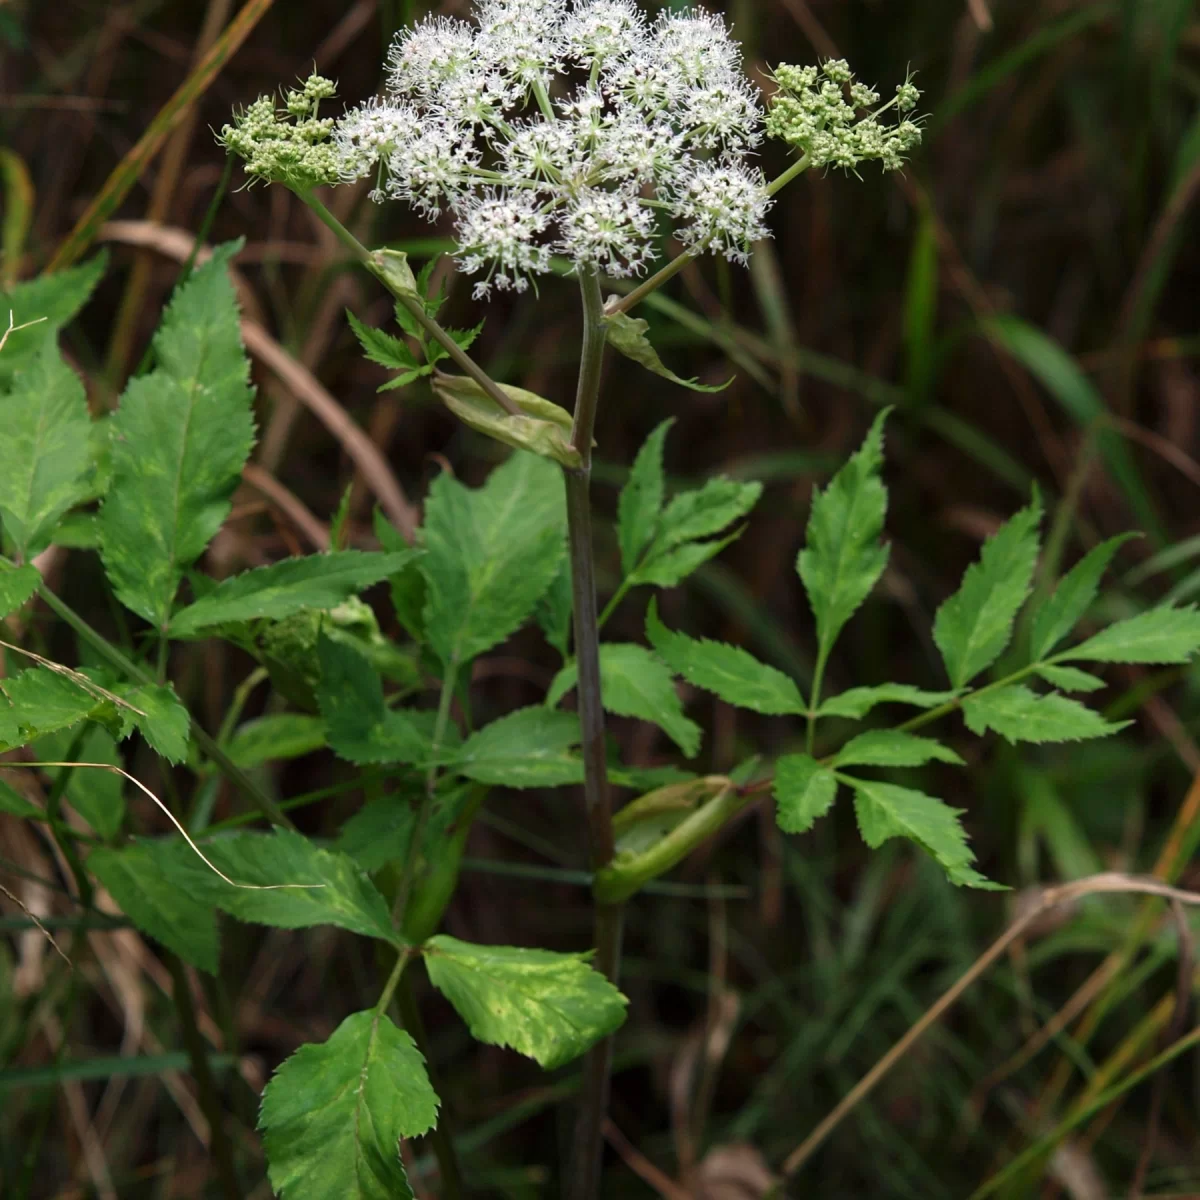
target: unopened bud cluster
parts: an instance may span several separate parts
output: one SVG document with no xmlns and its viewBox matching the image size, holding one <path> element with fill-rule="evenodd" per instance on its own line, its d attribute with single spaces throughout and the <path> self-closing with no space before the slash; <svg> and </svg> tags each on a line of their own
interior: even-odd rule
<svg viewBox="0 0 1200 1200">
<path fill-rule="evenodd" d="M 773 73 L 779 89 L 771 99 L 765 125 L 767 133 L 786 142 L 807 156 L 811 167 L 831 166 L 852 170 L 865 161 L 878 160 L 885 170 L 900 169 L 907 154 L 921 142 L 921 125 L 905 115 L 914 110 L 921 94 L 909 79 L 896 88 L 894 97 L 879 108 L 880 94 L 857 81 L 845 60 L 828 60 L 822 67 L 779 65 Z M 879 119 L 893 107 L 900 118 L 893 122 Z"/>
<path fill-rule="evenodd" d="M 336 182 L 340 176 L 340 164 L 334 144 L 330 140 L 335 124 L 333 118 L 318 118 L 318 103 L 335 95 L 333 82 L 314 74 L 297 90 L 288 91 L 284 98 L 285 117 L 280 115 L 274 98 L 261 96 L 221 132 L 221 143 L 245 160 L 245 170 L 252 179 L 274 180 L 295 187 L 307 187 Z"/>
</svg>

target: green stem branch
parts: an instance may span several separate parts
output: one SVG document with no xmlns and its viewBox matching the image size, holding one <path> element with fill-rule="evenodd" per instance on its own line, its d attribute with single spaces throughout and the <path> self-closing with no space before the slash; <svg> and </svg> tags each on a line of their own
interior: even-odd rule
<svg viewBox="0 0 1200 1200">
<path fill-rule="evenodd" d="M 521 415 L 521 411 L 490 376 L 466 353 L 443 327 L 426 312 L 422 303 L 397 287 L 387 271 L 381 269 L 380 261 L 318 200 L 311 190 L 299 190 L 294 192 L 335 235 L 361 265 L 381 282 L 409 312 L 424 331 L 442 347 L 453 362 L 483 390 L 494 402 L 511 415 Z"/>
</svg>

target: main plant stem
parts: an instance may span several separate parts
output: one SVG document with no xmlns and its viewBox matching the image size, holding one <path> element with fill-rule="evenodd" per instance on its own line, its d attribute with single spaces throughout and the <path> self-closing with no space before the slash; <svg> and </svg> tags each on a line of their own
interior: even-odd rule
<svg viewBox="0 0 1200 1200">
<path fill-rule="evenodd" d="M 591 452 L 605 341 L 603 301 L 598 274 L 580 269 L 580 282 L 584 320 L 583 343 L 571 441 L 581 457 L 580 467 L 564 469 L 566 491 L 576 659 L 578 675 L 577 688 L 584 768 L 584 795 L 590 862 L 595 873 L 605 868 L 613 858 L 614 843 L 605 754 L 605 725 L 601 693 L 598 622 L 591 525 L 590 495 Z M 568 1200 L 594 1200 L 598 1193 L 602 1140 L 602 1126 L 608 1103 L 612 1045 L 608 1037 L 595 1045 L 586 1057 L 571 1160 L 563 1193 Z M 594 922 L 595 967 L 615 983 L 619 967 L 623 914 L 620 904 L 596 904 Z"/>
</svg>

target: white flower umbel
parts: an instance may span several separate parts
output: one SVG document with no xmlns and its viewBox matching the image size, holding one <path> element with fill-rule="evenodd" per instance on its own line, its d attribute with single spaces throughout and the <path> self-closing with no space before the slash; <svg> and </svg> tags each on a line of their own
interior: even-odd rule
<svg viewBox="0 0 1200 1200">
<path fill-rule="evenodd" d="M 344 179 L 380 173 L 373 197 L 403 199 L 431 220 L 448 208 L 456 219 L 459 265 L 483 278 L 475 290 L 524 289 L 560 254 L 579 267 L 618 277 L 641 274 L 653 260 L 657 213 L 674 213 L 681 222 L 680 235 L 689 249 L 744 259 L 751 241 L 767 234 L 761 218 L 769 203 L 761 175 L 745 162 L 761 137 L 763 115 L 757 93 L 741 69 L 741 53 L 719 16 L 691 8 L 649 22 L 630 0 L 477 0 L 469 22 L 433 17 L 400 34 L 389 55 L 389 96 L 345 114 L 333 137 Z"/>
</svg>

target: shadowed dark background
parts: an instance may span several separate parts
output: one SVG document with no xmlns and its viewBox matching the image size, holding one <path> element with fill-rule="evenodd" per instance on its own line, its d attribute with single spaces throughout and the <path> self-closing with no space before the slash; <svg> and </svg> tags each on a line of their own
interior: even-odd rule
<svg viewBox="0 0 1200 1200">
<path fill-rule="evenodd" d="M 942 687 L 930 621 L 985 537 L 1041 487 L 1052 561 L 1063 569 L 1099 540 L 1132 527 L 1148 535 L 1120 551 L 1105 616 L 1200 594 L 1197 192 L 1200 188 L 1200 12 L 1191 0 L 740 0 L 726 10 L 753 76 L 767 90 L 770 65 L 838 55 L 887 96 L 910 68 L 923 92 L 927 139 L 903 175 L 807 173 L 780 195 L 749 271 L 705 259 L 640 310 L 665 361 L 683 375 L 734 383 L 720 394 L 689 393 L 610 355 L 597 430 L 596 496 L 601 587 L 616 585 L 616 491 L 646 433 L 672 415 L 667 464 L 675 485 L 720 472 L 764 481 L 765 494 L 739 541 L 659 604 L 672 627 L 736 642 L 808 682 L 813 630 L 794 567 L 811 496 L 887 403 L 890 566 L 876 597 L 848 628 L 829 667 L 828 688 L 893 680 Z M 753 1197 L 794 1146 L 1004 926 L 1025 888 L 1109 868 L 1149 873 L 1165 845 L 1194 846 L 1200 827 L 1197 678 L 1180 669 L 1112 668 L 1097 705 L 1137 722 L 1115 740 L 1037 749 L 950 735 L 969 768 L 929 771 L 927 784 L 960 809 L 984 873 L 1017 889 L 1014 895 L 956 892 L 909 843 L 866 851 L 847 803 L 805 837 L 784 839 L 766 810 L 754 811 L 671 877 L 694 895 L 642 895 L 630 910 L 624 977 L 631 1017 L 618 1038 L 606 1196 Z M 211 217 L 209 243 L 240 237 L 244 314 L 281 349 L 252 342 L 260 433 L 254 468 L 206 564 L 217 575 L 314 549 L 351 483 L 350 545 L 373 547 L 372 507 L 412 519 L 438 470 L 478 483 L 498 454 L 443 411 L 423 383 L 378 395 L 387 372 L 363 360 L 343 310 L 385 326 L 388 300 L 285 189 L 222 184 L 225 159 L 213 136 L 235 107 L 319 69 L 351 104 L 375 93 L 392 33 L 429 10 L 393 0 L 269 5 L 244 44 L 217 75 L 99 233 L 111 269 L 63 344 L 102 412 L 138 364 L 195 233 Z M 795 1196 L 959 1198 L 1062 1117 L 1114 1055 L 1123 1072 L 1157 1052 L 1172 1018 L 1179 941 L 1167 922 L 1125 967 L 1118 1000 L 1088 1044 L 1063 1036 L 1010 1071 L 1006 1065 L 1125 936 L 1137 902 L 1102 898 L 1060 915 L 1007 955 L 804 1167 Z M 16 3 L 0 5 L 5 272 L 24 279 L 41 269 L 236 8 L 228 2 Z M 98 1153 L 120 1198 L 217 1195 L 199 1136 L 205 1128 L 186 1075 L 64 1081 L 50 1072 L 46 1084 L 7 1091 L 0 1115 L 0 1179 L 33 1178 L 30 1196 L 94 1196 Z M 196 992 L 243 1071 L 220 1076 L 248 1176 L 262 1178 L 253 1118 L 262 1081 L 302 1040 L 324 1037 L 378 988 L 370 947 L 334 930 L 288 933 L 224 923 L 222 980 Z M 0 1048 L 12 1066 L 118 1053 L 153 1056 L 180 1046 L 155 947 L 126 932 L 78 942 L 79 971 L 68 981 L 46 953 L 13 936 L 0 946 Z M 471 941 L 580 948 L 591 932 L 587 892 L 566 873 L 584 866 L 581 807 L 571 794 L 493 793 L 445 927 Z M 550 1077 L 511 1053 L 473 1045 L 444 1003 L 422 986 L 420 997 L 445 1113 L 478 1196 L 552 1195 L 573 1073 Z M 569 405 L 580 330 L 575 282 L 550 277 L 535 294 L 479 304 L 445 257 L 449 325 L 487 324 L 472 352 L 494 375 Z M 1146 1083 L 1073 1132 L 1041 1179 L 1008 1194 L 1083 1198 L 1125 1194 L 1148 1140 L 1152 1087 Z M 1169 1067 L 1144 1195 L 1200 1193 L 1200 1079 L 1194 1051 Z M 793 722 L 750 716 L 696 693 L 688 709 L 708 732 L 698 769 L 715 772 L 799 746 Z M 527 630 L 477 666 L 473 703 L 492 716 L 540 699 L 556 665 L 540 634 Z M 405 247 L 419 261 L 449 249 L 449 229 L 345 187 L 328 201 L 365 244 Z M 185 701 L 215 731 L 250 662 L 216 643 L 176 649 L 171 670 Z M 114 620 L 95 555 L 74 551 L 52 562 L 56 588 L 102 628 Z M 17 888 L 22 869 L 59 878 L 49 846 L 3 817 L 0 879 Z M 281 798 L 347 777 L 331 757 L 316 755 L 262 774 Z M 613 719 L 627 762 L 671 762 L 672 746 L 652 726 Z M 329 837 L 362 800 L 353 791 L 298 811 L 304 832 Z M 609 638 L 640 640 L 646 598 L 634 596 L 614 617 Z M 356 453 L 337 422 L 347 417 L 367 432 L 393 475 Z M 165 831 L 161 816 L 131 801 L 143 831 Z M 383 591 L 371 594 L 386 630 L 401 638 Z M 763 145 L 768 178 L 787 163 L 782 146 Z M 214 815 L 236 811 L 237 799 L 222 791 Z"/>
</svg>

